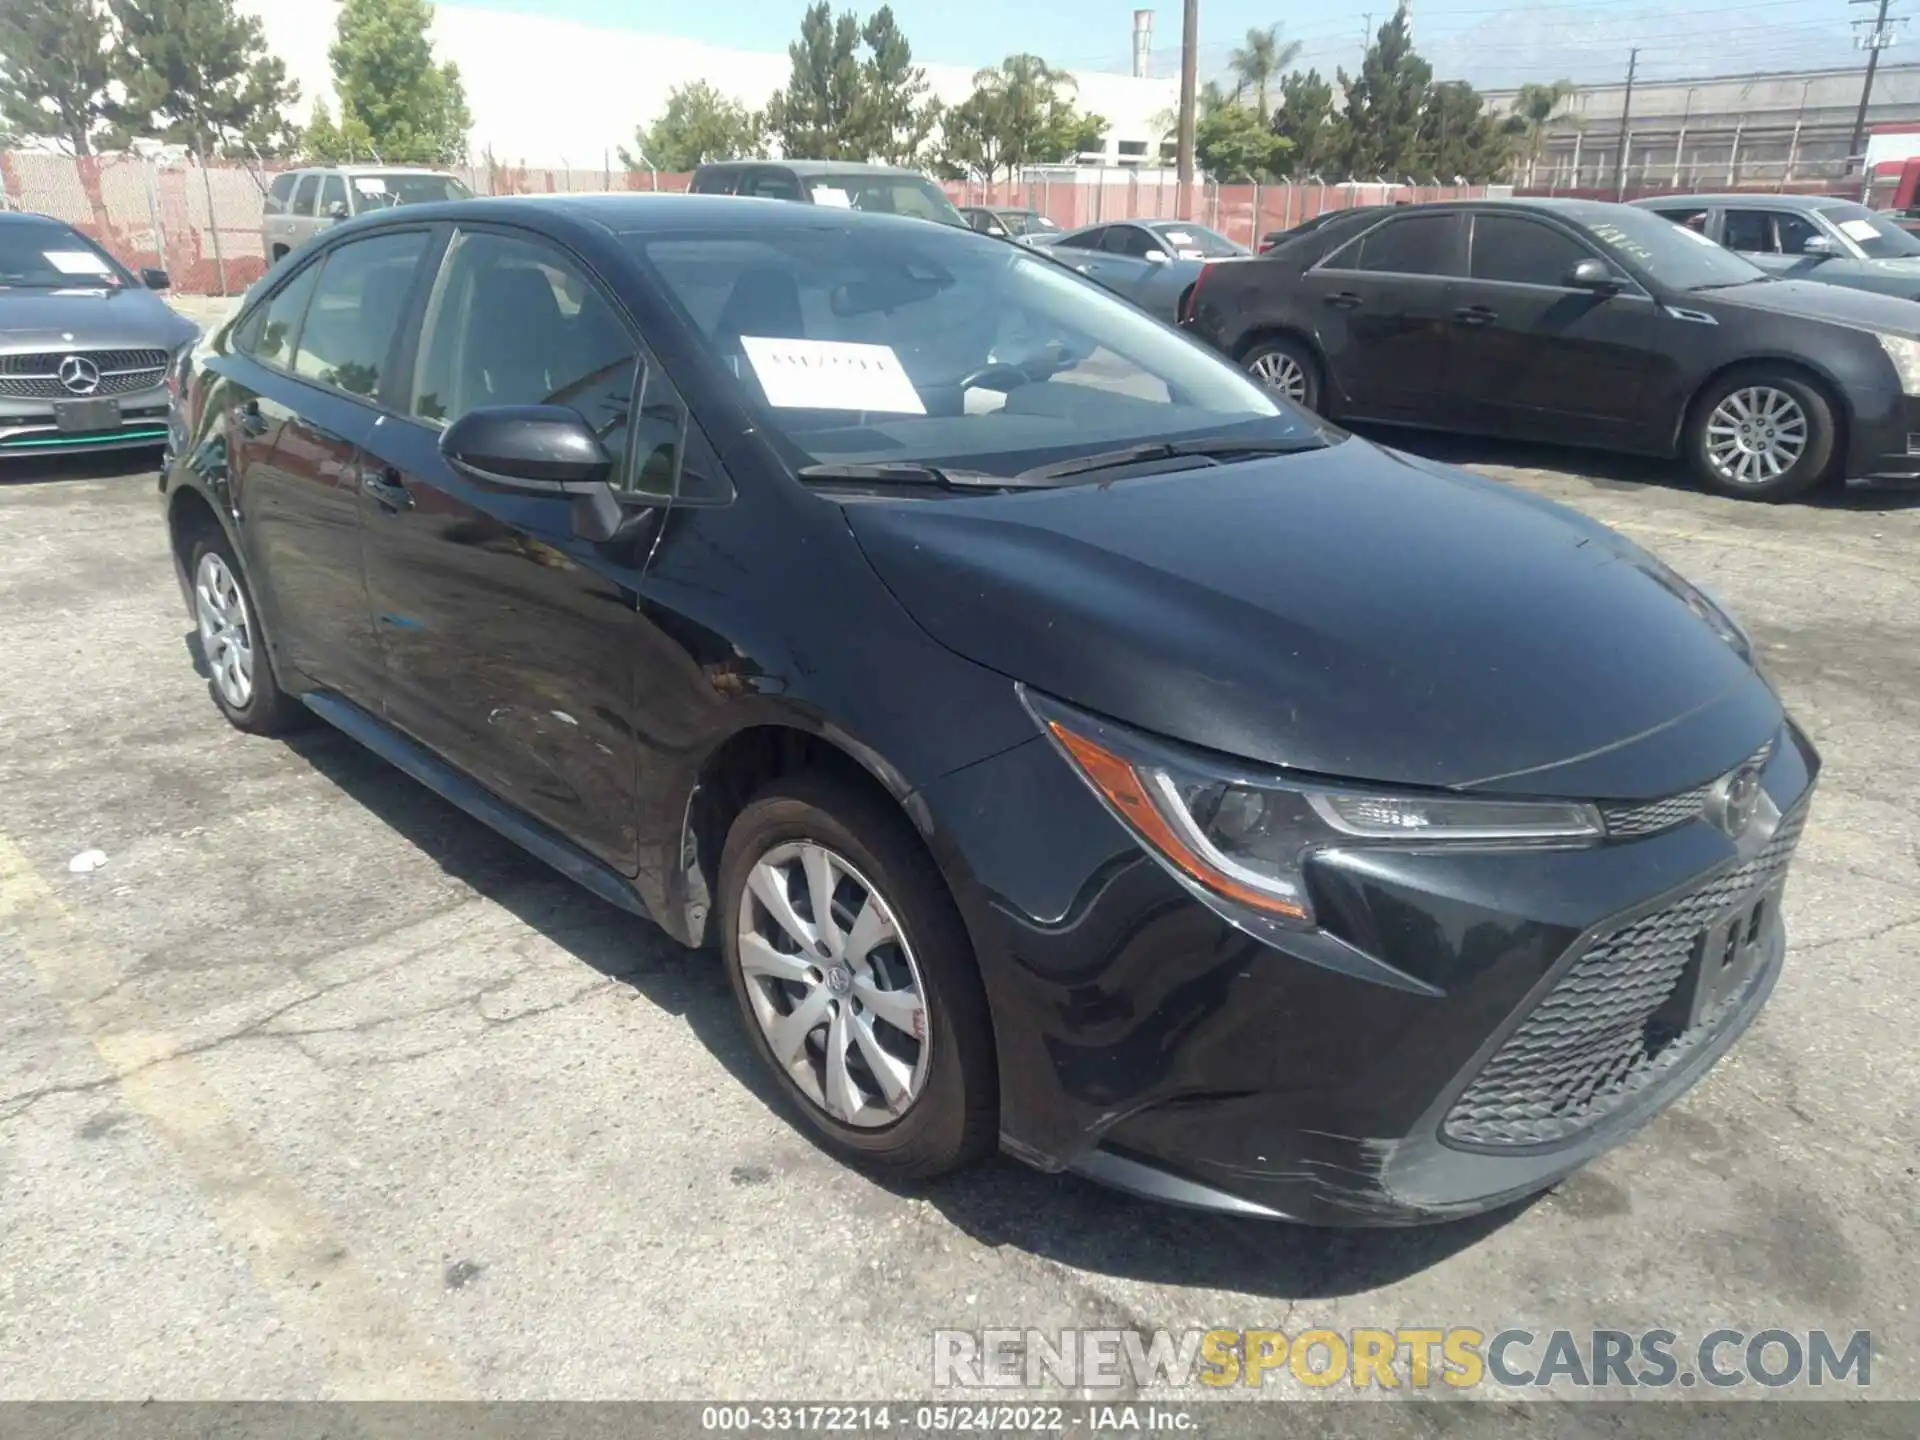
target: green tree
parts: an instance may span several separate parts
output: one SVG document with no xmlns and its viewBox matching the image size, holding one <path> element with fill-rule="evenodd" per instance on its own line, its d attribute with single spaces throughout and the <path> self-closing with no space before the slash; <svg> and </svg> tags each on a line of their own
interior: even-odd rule
<svg viewBox="0 0 1920 1440">
<path fill-rule="evenodd" d="M 1273 132 L 1290 142 L 1285 157 L 1286 173 L 1297 178 L 1320 173 L 1338 164 L 1346 143 L 1345 126 L 1335 111 L 1333 85 L 1314 70 L 1286 74 L 1280 85 L 1280 103 L 1272 118 Z"/>
<path fill-rule="evenodd" d="M 1348 139 L 1343 158 L 1348 174 L 1356 178 L 1400 177 L 1416 165 L 1419 127 L 1432 76 L 1431 66 L 1412 49 L 1409 20 L 1404 1 L 1393 17 L 1380 27 L 1373 43 L 1366 51 L 1358 75 L 1350 78 L 1343 69 L 1338 78 L 1346 96 L 1346 126 Z"/>
<path fill-rule="evenodd" d="M 364 125 L 351 117 L 337 124 L 324 98 L 315 101 L 308 123 L 300 135 L 299 153 L 302 157 L 313 161 L 336 162 L 366 161 L 372 155 L 372 147 Z"/>
<path fill-rule="evenodd" d="M 851 10 L 834 17 L 828 0 L 817 0 L 804 14 L 799 38 L 789 45 L 791 68 L 788 85 L 770 98 L 765 113 L 766 134 L 778 141 L 784 157 L 798 159 L 868 160 L 862 138 L 853 132 L 854 119 L 863 97 L 865 78 L 858 53 L 861 39 L 859 21 Z"/>
<path fill-rule="evenodd" d="M 106 19 L 93 0 L 33 0 L 0 8 L 0 126 L 21 138 L 52 138 L 76 155 L 90 154 L 108 119 L 108 87 L 112 77 Z"/>
<path fill-rule="evenodd" d="M 1253 96 L 1255 113 L 1264 120 L 1271 115 L 1268 103 L 1271 84 L 1298 59 L 1302 46 L 1298 40 L 1284 41 L 1280 39 L 1281 26 L 1275 24 L 1262 28 L 1250 28 L 1246 33 L 1244 44 L 1232 50 L 1228 58 L 1228 68 L 1236 80 L 1235 97 L 1244 100 L 1250 90 Z"/>
<path fill-rule="evenodd" d="M 1271 179 L 1290 142 L 1274 132 L 1258 111 L 1237 101 L 1214 107 L 1195 121 L 1195 157 L 1203 173 L 1215 183 L 1239 184 Z"/>
<path fill-rule="evenodd" d="M 1420 124 L 1419 168 L 1450 184 L 1456 178 L 1473 183 L 1484 183 L 1502 176 L 1511 162 L 1512 136 L 1499 117 L 1487 112 L 1483 98 L 1465 81 L 1438 82 L 1430 90 Z"/>
<path fill-rule="evenodd" d="M 961 104 L 947 108 L 941 118 L 941 139 L 934 156 L 935 167 L 948 179 L 975 177 L 990 180 L 1004 167 L 998 132 L 994 119 L 992 97 L 977 89 Z"/>
<path fill-rule="evenodd" d="M 851 123 L 856 140 L 868 152 L 862 158 L 897 164 L 910 163 L 920 156 L 939 120 L 941 106 L 930 96 L 924 69 L 913 65 L 911 47 L 888 5 L 882 5 L 865 23 L 860 33 L 868 54 L 861 65 L 861 86 Z"/>
<path fill-rule="evenodd" d="M 472 120 L 457 65 L 436 62 L 428 33 L 434 12 L 427 0 L 341 0 L 336 36 L 328 55 L 341 108 L 340 131 L 345 138 L 364 137 L 365 145 L 384 162 L 447 164 L 465 161 Z"/>
<path fill-rule="evenodd" d="M 1023 165 L 1059 162 L 1082 150 L 1097 148 L 1103 142 L 1107 122 L 1101 117 L 1083 114 L 1075 107 L 1073 78 L 1035 55 L 1022 53 L 1006 57 L 998 67 L 980 70 L 974 76 L 975 91 L 967 103 L 973 115 L 992 137 L 989 147 L 996 161 L 987 174 L 1004 169 L 1011 175 Z"/>
<path fill-rule="evenodd" d="M 289 80 L 284 62 L 268 51 L 263 25 L 256 16 L 237 14 L 232 0 L 107 0 L 117 34 L 112 63 L 124 97 L 109 105 L 116 143 L 144 137 L 190 147 L 203 154 L 233 150 L 275 153 L 290 149 L 296 134 L 284 112 L 299 99 L 298 85 Z"/>
<path fill-rule="evenodd" d="M 701 81 L 671 89 L 664 112 L 652 125 L 637 130 L 638 153 L 631 153 L 623 147 L 619 151 L 620 160 L 628 170 L 651 167 L 672 172 L 689 171 L 704 163 L 754 157 L 764 153 L 761 136 L 762 117 Z"/>
<path fill-rule="evenodd" d="M 1571 80 L 1561 79 L 1549 83 L 1529 82 L 1521 86 L 1513 107 L 1513 118 L 1517 121 L 1524 139 L 1524 156 L 1527 182 L 1531 183 L 1547 126 L 1564 103 L 1578 92 Z"/>
</svg>

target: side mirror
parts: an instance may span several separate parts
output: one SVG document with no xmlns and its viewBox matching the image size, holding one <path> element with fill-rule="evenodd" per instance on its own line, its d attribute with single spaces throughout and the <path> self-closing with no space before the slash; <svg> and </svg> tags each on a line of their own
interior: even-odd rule
<svg viewBox="0 0 1920 1440">
<path fill-rule="evenodd" d="M 337 222 L 348 218 L 349 212 L 346 202 L 342 201 L 335 201 L 327 208 L 327 216 Z"/>
<path fill-rule="evenodd" d="M 597 435 L 579 413 L 567 407 L 538 405 L 489 407 L 470 411 L 452 423 L 441 436 L 439 449 L 449 465 L 465 476 L 514 493 L 560 497 L 605 487 L 614 463 Z"/>
<path fill-rule="evenodd" d="M 171 283 L 168 272 L 158 268 L 143 268 L 140 272 L 140 279 L 145 288 L 155 291 L 164 291 L 170 289 Z"/>
<path fill-rule="evenodd" d="M 1586 258 L 1576 263 L 1565 282 L 1570 287 L 1604 294 L 1617 292 L 1622 286 L 1618 278 L 1603 261 L 1595 258 Z"/>
<path fill-rule="evenodd" d="M 1150 263 L 1167 263 L 1171 257 L 1164 251 L 1159 249 L 1151 249 L 1145 253 L 1143 258 Z"/>
<path fill-rule="evenodd" d="M 1823 234 L 1816 234 L 1809 237 L 1803 242 L 1799 253 L 1806 258 L 1815 259 L 1823 259 L 1837 257 L 1841 252 L 1840 247 L 1831 237 Z"/>
</svg>

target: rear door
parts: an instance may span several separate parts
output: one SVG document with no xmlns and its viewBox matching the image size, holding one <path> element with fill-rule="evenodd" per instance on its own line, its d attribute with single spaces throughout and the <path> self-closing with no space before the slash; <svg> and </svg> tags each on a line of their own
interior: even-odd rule
<svg viewBox="0 0 1920 1440">
<path fill-rule="evenodd" d="M 331 249 L 298 271 L 236 336 L 253 365 L 242 377 L 254 393 L 243 402 L 237 429 L 246 439 L 247 459 L 235 469 L 252 574 L 271 600 L 277 655 L 312 681 L 372 708 L 382 690 L 383 668 L 368 609 L 362 565 L 361 444 L 379 418 L 374 403 L 429 234 L 419 229 L 380 232 Z"/>
<path fill-rule="evenodd" d="M 423 307 L 413 361 L 387 394 L 391 411 L 369 435 L 366 566 L 370 601 L 385 657 L 389 719 L 493 792 L 628 874 L 634 867 L 634 700 L 638 586 L 651 531 L 603 546 L 574 536 L 569 499 L 508 494 L 453 471 L 437 448 L 447 423 L 476 408 L 521 404 L 566 404 L 593 422 L 616 461 L 616 483 L 632 492 L 653 483 L 663 445 L 670 473 L 685 419 L 622 316 L 582 263 L 543 237 L 514 230 L 467 226 L 454 234 Z"/>
<path fill-rule="evenodd" d="M 1644 412 L 1648 384 L 1663 384 L 1672 362 L 1655 353 L 1665 319 L 1642 289 L 1604 254 L 1570 230 L 1546 220 L 1512 213 L 1475 212 L 1471 219 L 1469 274 L 1457 293 L 1455 359 L 1460 378 L 1462 411 L 1471 424 L 1517 435 L 1632 446 L 1649 422 Z M 1607 265 L 1623 288 L 1609 295 L 1566 283 L 1576 264 L 1593 258 Z"/>
<path fill-rule="evenodd" d="M 1456 290 L 1464 265 L 1466 218 L 1461 212 L 1417 210 L 1389 218 L 1331 253 L 1301 278 L 1306 320 L 1314 325 L 1340 410 L 1375 418 L 1450 425 L 1458 378 L 1451 367 Z"/>
</svg>

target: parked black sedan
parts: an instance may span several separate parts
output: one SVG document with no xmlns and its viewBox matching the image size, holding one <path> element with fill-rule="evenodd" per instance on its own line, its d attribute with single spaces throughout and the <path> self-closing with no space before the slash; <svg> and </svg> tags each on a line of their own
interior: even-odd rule
<svg viewBox="0 0 1920 1440">
<path fill-rule="evenodd" d="M 1166 1199 L 1248 1215 L 1380 1223 L 1467 1212 L 1539 1188 L 1628 1134 L 1693 1083 L 1757 1014 L 1784 961 L 1780 895 L 1818 767 L 1727 615 L 1648 554 L 1576 513 L 1331 430 L 1152 318 L 1025 248 L 914 220 L 698 197 L 600 196 L 413 207 L 341 225 L 267 277 L 184 377 L 185 447 L 160 487 L 174 555 L 218 706 L 240 730 L 270 734 L 317 714 L 605 898 L 691 945 L 716 944 L 752 1044 L 801 1121 L 833 1152 L 895 1178 L 937 1174 L 995 1149 Z"/>
<path fill-rule="evenodd" d="M 1186 324 L 1199 336 L 1296 399 L 1328 416 L 1588 445 L 1655 455 L 1684 454 L 1707 486 L 1733 496 L 1781 500 L 1830 477 L 1914 478 L 1920 467 L 1920 303 L 1802 281 L 1777 279 L 1694 232 L 1640 209 L 1597 202 L 1541 199 L 1428 205 L 1393 209 L 1359 232 L 1329 225 L 1327 240 L 1302 239 L 1256 261 L 1210 265 L 1187 308 Z"/>
</svg>

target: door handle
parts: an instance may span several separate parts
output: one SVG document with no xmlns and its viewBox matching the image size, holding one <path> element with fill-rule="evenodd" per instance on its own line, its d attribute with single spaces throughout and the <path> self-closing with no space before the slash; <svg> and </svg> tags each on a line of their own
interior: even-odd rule
<svg viewBox="0 0 1920 1440">
<path fill-rule="evenodd" d="M 240 410 L 240 428 L 245 435 L 252 438 L 259 438 L 267 432 L 269 426 L 257 400 L 250 400 Z"/>
<path fill-rule="evenodd" d="M 413 509 L 414 499 L 401 480 L 397 471 L 389 467 L 385 469 L 362 472 L 361 483 L 363 490 L 385 509 L 391 512 Z"/>
<path fill-rule="evenodd" d="M 1474 326 L 1485 325 L 1497 319 L 1497 313 L 1486 306 L 1473 306 L 1455 310 L 1453 318 L 1460 323 Z"/>
<path fill-rule="evenodd" d="M 1325 297 L 1325 303 L 1335 308 L 1346 309 L 1353 309 L 1359 307 L 1363 302 L 1361 296 L 1353 292 L 1343 291 L 1331 293 Z"/>
</svg>

